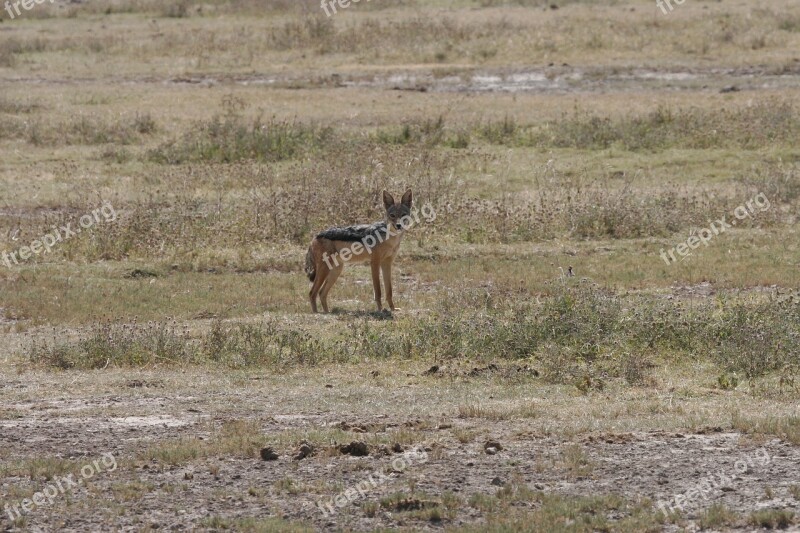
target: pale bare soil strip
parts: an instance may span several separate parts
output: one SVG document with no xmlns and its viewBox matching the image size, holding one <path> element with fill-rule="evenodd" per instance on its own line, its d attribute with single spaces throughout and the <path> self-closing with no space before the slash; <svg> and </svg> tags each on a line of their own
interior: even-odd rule
<svg viewBox="0 0 800 533">
<path fill-rule="evenodd" d="M 38 528 L 93 529 L 111 521 L 121 529 L 206 527 L 252 516 L 304 522 L 319 528 L 373 529 L 383 527 L 441 528 L 437 519 L 380 505 L 398 493 L 437 506 L 452 527 L 480 520 L 491 504 L 474 498 L 524 486 L 536 492 L 569 496 L 617 494 L 630 501 L 667 500 L 712 476 L 714 489 L 690 499 L 684 519 L 666 530 L 697 520 L 710 504 L 721 504 L 742 513 L 770 507 L 796 506 L 792 490 L 800 481 L 798 448 L 773 437 L 745 437 L 729 430 L 732 412 L 744 417 L 775 410 L 773 401 L 752 402 L 740 411 L 742 394 L 717 395 L 710 389 L 699 398 L 682 394 L 698 390 L 687 375 L 683 388 L 668 393 L 645 390 L 612 390 L 581 396 L 561 387 L 537 388 L 527 376 L 509 383 L 505 369 L 443 368 L 432 374 L 417 364 L 387 372 L 381 364 L 361 367 L 269 376 L 258 373 L 183 371 L 101 371 L 71 375 L 27 372 L 16 377 L 7 373 L 3 383 L 4 406 L 0 417 L 4 502 L 17 502 L 41 489 L 40 475 L 62 475 L 62 461 L 80 466 L 110 452 L 117 459 L 118 469 L 98 474 L 68 496 L 33 511 L 24 522 Z M 386 472 L 386 479 L 329 516 L 318 508 L 375 472 Z M 393 460 L 406 456 L 400 450 L 425 450 L 426 460 L 392 472 Z M 368 444 L 369 456 L 352 458 L 333 449 L 354 440 Z M 304 439 L 315 448 L 314 456 L 299 460 L 293 458 Z M 262 461 L 258 450 L 268 444 L 280 456 L 274 461 Z M 492 440 L 503 448 L 491 456 L 484 446 Z"/>
</svg>

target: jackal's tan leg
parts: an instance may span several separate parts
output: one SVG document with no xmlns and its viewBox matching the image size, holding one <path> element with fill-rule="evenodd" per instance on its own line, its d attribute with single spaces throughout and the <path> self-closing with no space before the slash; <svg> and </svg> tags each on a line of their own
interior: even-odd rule
<svg viewBox="0 0 800 533">
<path fill-rule="evenodd" d="M 390 310 L 397 310 L 393 303 L 392 276 L 392 268 L 393 258 L 389 258 L 382 263 L 381 267 L 387 302 Z"/>
<path fill-rule="evenodd" d="M 382 298 L 380 280 L 380 263 L 376 255 L 373 254 L 371 266 L 374 294 L 378 312 L 382 311 Z"/>
<path fill-rule="evenodd" d="M 318 312 L 316 301 L 321 288 L 323 284 L 326 280 L 330 272 L 329 268 L 322 263 L 317 269 L 315 278 L 310 291 L 309 296 L 313 314 Z"/>
<path fill-rule="evenodd" d="M 328 313 L 329 311 L 327 299 L 328 294 L 342 272 L 344 268 L 343 264 L 333 268 L 328 275 L 324 285 L 321 290 L 320 295 L 321 302 L 324 312 Z"/>
</svg>

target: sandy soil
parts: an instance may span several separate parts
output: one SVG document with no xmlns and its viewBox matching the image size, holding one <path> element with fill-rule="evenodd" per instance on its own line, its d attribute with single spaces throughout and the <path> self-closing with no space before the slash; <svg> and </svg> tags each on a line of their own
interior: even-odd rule
<svg viewBox="0 0 800 533">
<path fill-rule="evenodd" d="M 250 384 L 231 387 L 228 378 L 213 374 L 112 371 L 110 375 L 30 374 L 2 381 L 0 395 L 17 399 L 3 405 L 6 414 L 0 418 L 0 456 L 4 465 L 40 458 L 67 458 L 80 467 L 111 453 L 119 468 L 98 472 L 70 494 L 27 514 L 27 527 L 34 531 L 81 531 L 106 529 L 111 522 L 120 530 L 140 530 L 147 526 L 173 530 L 204 528 L 210 518 L 279 517 L 306 522 L 321 530 L 360 529 L 407 526 L 416 529 L 442 529 L 442 523 L 423 521 L 405 513 L 381 508 L 371 518 L 362 511 L 364 503 L 413 489 L 434 496 L 450 491 L 466 501 L 472 493 L 493 494 L 507 483 L 523 484 L 532 490 L 569 495 L 620 494 L 631 501 L 682 502 L 689 525 L 715 502 L 744 514 L 762 508 L 799 508 L 789 489 L 800 482 L 800 448 L 775 439 L 758 441 L 717 427 L 702 428 L 693 433 L 600 431 L 571 436 L 551 434 L 537 418 L 468 418 L 419 389 L 404 385 L 341 389 L 332 379 L 292 377 L 281 387 L 279 378 L 245 377 Z M 230 420 L 254 420 L 263 436 L 290 435 L 273 447 L 277 460 L 222 454 L 171 464 L 143 458 L 142 449 L 183 437 L 212 438 L 217 427 Z M 21 493 L 39 491 L 54 481 L 27 475 L 10 475 L 0 479 L 0 496 L 5 505 L 19 503 Z M 303 436 L 318 431 L 339 435 L 343 441 L 316 444 L 313 456 L 296 459 Z M 447 526 L 481 522 L 485 515 L 465 503 Z M 335 448 L 352 440 L 368 443 L 367 456 L 352 456 Z M 587 463 L 577 468 L 563 458 L 567 450 L 581 449 Z M 476 377 L 464 390 L 486 395 L 486 381 Z M 335 497 L 359 485 L 364 493 L 350 501 Z M 496 454 L 486 453 L 487 442 L 500 443 Z M 9 518 L 0 515 L 0 530 L 10 527 Z M 126 487 L 139 487 L 133 496 L 124 496 Z M 379 387 L 385 391 L 370 399 L 369 391 Z M 289 477 L 293 480 L 291 489 L 281 483 Z"/>
</svg>

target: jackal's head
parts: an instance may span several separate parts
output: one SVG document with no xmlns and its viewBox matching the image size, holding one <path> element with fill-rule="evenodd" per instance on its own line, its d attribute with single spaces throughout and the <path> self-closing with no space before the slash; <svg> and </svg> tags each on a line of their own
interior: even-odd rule
<svg viewBox="0 0 800 533">
<path fill-rule="evenodd" d="M 387 215 L 386 219 L 387 225 L 397 230 L 403 230 L 408 228 L 411 224 L 412 190 L 409 188 L 402 197 L 400 203 L 396 203 L 392 195 L 385 190 L 383 192 L 383 200 Z"/>
</svg>

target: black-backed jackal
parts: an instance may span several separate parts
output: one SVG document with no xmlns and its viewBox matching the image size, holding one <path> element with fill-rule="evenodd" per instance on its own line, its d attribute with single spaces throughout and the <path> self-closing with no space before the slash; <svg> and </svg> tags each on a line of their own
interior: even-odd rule
<svg viewBox="0 0 800 533">
<path fill-rule="evenodd" d="M 395 310 L 392 289 L 392 264 L 398 252 L 403 234 L 411 223 L 412 191 L 408 189 L 398 204 L 387 191 L 383 190 L 383 200 L 386 211 L 386 221 L 345 227 L 334 227 L 321 232 L 314 237 L 307 253 L 305 270 L 312 284 L 309 295 L 312 311 L 317 312 L 317 296 L 319 296 L 324 312 L 329 312 L 327 297 L 345 266 L 350 264 L 369 263 L 371 268 L 375 301 L 379 312 L 382 311 L 382 298 L 380 282 L 380 275 L 382 271 L 388 306 L 390 310 Z"/>
</svg>

